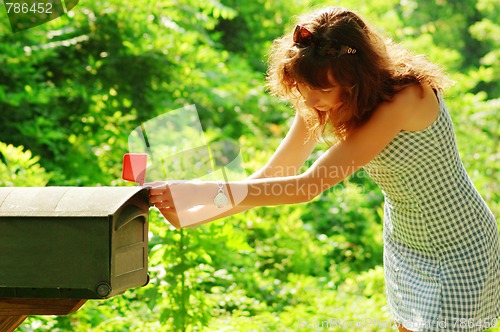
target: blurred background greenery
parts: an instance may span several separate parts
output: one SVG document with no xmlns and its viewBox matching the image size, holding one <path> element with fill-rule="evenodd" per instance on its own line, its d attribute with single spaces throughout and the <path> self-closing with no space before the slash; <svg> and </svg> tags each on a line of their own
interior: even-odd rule
<svg viewBox="0 0 500 332">
<path fill-rule="evenodd" d="M 358 0 L 342 1 L 272 0 L 147 0 L 139 2 L 130 0 L 82 1 L 67 15 L 32 29 L 12 34 L 5 14 L 0 25 L 0 186 L 74 185 L 79 186 L 128 185 L 120 180 L 122 155 L 127 151 L 127 135 L 141 123 L 172 109 L 195 103 L 206 134 L 212 141 L 227 139 L 239 142 L 248 174 L 263 166 L 286 132 L 294 112 L 289 106 L 267 94 L 264 88 L 267 52 L 272 41 L 293 26 L 293 17 L 314 7 L 338 4 L 355 10 L 393 39 L 444 67 L 456 84 L 444 95 L 454 121 L 461 157 L 474 182 L 497 218 L 500 214 L 499 159 L 499 112 L 500 8 L 498 0 Z M 19 331 L 334 331 L 389 331 L 391 322 L 384 298 L 381 228 L 382 194 L 362 170 L 308 204 L 257 209 L 194 229 L 175 231 L 153 209 L 150 222 L 150 285 L 105 301 L 90 301 L 74 315 L 60 317 L 35 316 L 22 324 Z"/>
</svg>

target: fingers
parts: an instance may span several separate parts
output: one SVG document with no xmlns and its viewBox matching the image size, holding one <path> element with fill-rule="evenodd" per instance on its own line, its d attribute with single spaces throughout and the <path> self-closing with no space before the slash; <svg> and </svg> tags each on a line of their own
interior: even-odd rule
<svg viewBox="0 0 500 332">
<path fill-rule="evenodd" d="M 172 202 L 166 201 L 161 201 L 154 204 L 156 208 L 161 209 L 175 208 L 174 204 Z"/>
<path fill-rule="evenodd" d="M 184 180 L 177 180 L 173 181 L 164 182 L 166 181 L 152 182 L 146 185 L 151 188 L 149 190 L 150 196 L 150 203 L 153 204 L 164 201 L 172 202 L 172 192 L 171 187 L 179 185 L 187 182 Z"/>
<path fill-rule="evenodd" d="M 151 187 L 149 191 L 150 197 L 150 203 L 155 205 L 160 202 L 167 201 L 171 201 L 171 195 L 169 187 L 169 184 L 166 182 L 159 182 L 155 183 L 150 183 Z"/>
<path fill-rule="evenodd" d="M 157 194 L 150 194 L 150 202 L 151 204 L 155 204 L 161 202 L 172 202 L 172 199 L 169 191 L 166 192 Z"/>
<path fill-rule="evenodd" d="M 150 189 L 150 203 L 155 205 L 159 209 L 174 208 L 173 200 L 170 191 L 169 184 L 165 182 L 160 182 Z"/>
<path fill-rule="evenodd" d="M 145 183 L 144 186 L 150 187 L 150 195 L 160 195 L 170 191 L 170 187 L 179 184 L 187 182 L 183 180 L 178 180 L 176 181 L 169 181 L 167 182 L 163 181 L 159 181 L 155 182 Z"/>
</svg>

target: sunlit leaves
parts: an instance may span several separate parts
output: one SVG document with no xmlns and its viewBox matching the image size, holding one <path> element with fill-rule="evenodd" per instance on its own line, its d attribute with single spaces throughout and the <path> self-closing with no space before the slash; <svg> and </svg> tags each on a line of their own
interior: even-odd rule
<svg viewBox="0 0 500 332">
<path fill-rule="evenodd" d="M 46 172 L 39 164 L 40 157 L 34 156 L 29 150 L 25 150 L 23 146 L 16 147 L 0 142 L 0 186 L 45 186 L 51 177 L 51 174 Z"/>
</svg>

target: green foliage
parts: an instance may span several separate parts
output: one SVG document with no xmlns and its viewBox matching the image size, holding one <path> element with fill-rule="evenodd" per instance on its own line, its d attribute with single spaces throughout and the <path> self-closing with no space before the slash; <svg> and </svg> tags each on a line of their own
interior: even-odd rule
<svg viewBox="0 0 500 332">
<path fill-rule="evenodd" d="M 12 187 L 13 186 L 45 186 L 48 182 L 51 175 L 45 171 L 46 170 L 39 165 L 40 158 L 37 156 L 33 156 L 30 150 L 24 151 L 23 146 L 16 147 L 0 142 L 0 186 Z"/>
<path fill-rule="evenodd" d="M 416 53 L 423 53 L 446 69 L 457 83 L 445 94 L 454 121 L 460 153 L 471 178 L 495 215 L 500 215 L 499 160 L 499 14 L 495 0 L 435 1 L 396 0 L 240 1 L 149 0 L 139 5 L 129 0 L 82 1 L 67 15 L 33 29 L 11 34 L 6 24 L 0 24 L 0 142 L 0 169 L 0 184 L 6 185 L 126 185 L 120 178 L 122 153 L 127 152 L 127 135 L 139 124 L 165 112 L 195 103 L 207 137 L 212 141 L 231 139 L 240 145 L 248 174 L 263 166 L 286 132 L 294 111 L 265 92 L 266 53 L 272 40 L 290 27 L 295 16 L 311 7 L 338 5 L 355 9 L 381 30 Z M 391 322 L 383 296 L 381 192 L 362 170 L 308 204 L 257 209 L 194 229 L 175 231 L 152 209 L 150 223 L 150 284 L 105 301 L 90 301 L 74 315 L 59 317 L 32 316 L 21 326 L 20 331 L 274 331 L 349 330 L 389 331 Z M 316 151 L 308 165 L 321 153 Z"/>
</svg>

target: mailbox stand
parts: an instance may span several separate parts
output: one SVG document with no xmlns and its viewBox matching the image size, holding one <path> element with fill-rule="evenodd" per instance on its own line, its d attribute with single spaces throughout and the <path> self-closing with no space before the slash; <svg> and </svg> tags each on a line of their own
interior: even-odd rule
<svg viewBox="0 0 500 332">
<path fill-rule="evenodd" d="M 148 189 L 141 187 L 49 187 L 39 188 L 1 187 L 0 192 L 0 332 L 13 332 L 29 315 L 66 315 L 75 312 L 89 299 L 103 299 L 118 295 L 130 288 L 147 285 L 149 279 L 147 274 L 149 198 Z"/>
<path fill-rule="evenodd" d="M 88 300 L 66 299 L 35 299 L 13 298 L 7 299 L 0 299 L 0 332 L 9 332 L 13 331 L 30 315 L 66 315 L 76 311 Z"/>
</svg>

